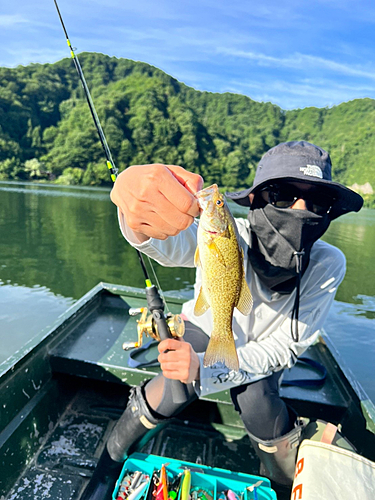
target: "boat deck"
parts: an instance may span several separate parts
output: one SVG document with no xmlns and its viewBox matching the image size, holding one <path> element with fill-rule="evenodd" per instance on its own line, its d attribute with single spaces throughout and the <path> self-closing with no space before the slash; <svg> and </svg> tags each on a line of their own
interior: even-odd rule
<svg viewBox="0 0 375 500">
<path fill-rule="evenodd" d="M 51 350 L 50 362 L 54 372 L 70 374 L 110 382 L 121 382 L 131 385 L 135 385 L 146 378 L 153 377 L 159 372 L 158 368 L 137 369 L 128 367 L 129 352 L 122 349 L 122 344 L 136 340 L 136 319 L 128 314 L 129 307 L 133 307 L 132 301 L 126 301 L 120 296 L 109 295 L 104 295 L 97 308 L 93 310 L 80 322 L 72 328 L 69 335 Z M 340 415 L 340 409 L 347 409 L 347 399 L 342 391 L 337 391 L 336 366 L 328 366 L 320 343 L 309 349 L 305 356 L 324 365 L 327 371 L 327 376 L 323 387 L 310 387 L 282 386 L 282 396 L 288 399 L 296 399 L 318 406 L 323 405 L 336 408 Z M 285 374 L 285 381 L 293 379 L 311 379 L 318 378 L 320 374 L 315 372 L 311 368 L 298 364 Z M 230 403 L 229 392 L 222 393 L 206 398 L 210 400 Z M 144 354 L 145 359 L 149 361 L 157 356 L 156 346 L 152 351 Z M 180 304 L 169 304 L 173 313 L 180 311 Z"/>
<path fill-rule="evenodd" d="M 67 312 L 49 333 L 43 334 L 36 345 L 2 377 L 1 392 L 5 395 L 1 417 L 0 440 L 0 471 L 6 471 L 6 476 L 0 477 L 0 500 L 45 498 L 78 500 L 94 470 L 111 429 L 126 405 L 130 387 L 158 374 L 158 368 L 128 368 L 129 352 L 122 349 L 122 343 L 136 340 L 136 319 L 128 314 L 129 307 L 144 305 L 144 293 L 131 293 L 124 287 L 120 289 L 101 286 L 95 289 Z M 257 475 L 260 465 L 251 447 L 242 424 L 231 403 L 229 392 L 225 391 L 195 402 L 153 435 L 149 435 L 136 451 Z M 363 453 L 367 435 L 369 449 L 374 441 L 372 433 L 367 432 L 365 420 L 358 407 L 353 405 L 355 394 L 323 342 L 319 342 L 307 350 L 307 357 L 323 364 L 328 372 L 323 385 L 315 387 L 282 386 L 281 395 L 301 416 L 328 420 L 334 423 L 342 423 L 348 437 Z M 320 375 L 310 369 L 298 365 L 285 375 L 285 379 L 314 379 Z M 171 312 L 179 312 L 182 300 L 168 301 Z M 153 352 L 144 355 L 154 357 Z"/>
</svg>

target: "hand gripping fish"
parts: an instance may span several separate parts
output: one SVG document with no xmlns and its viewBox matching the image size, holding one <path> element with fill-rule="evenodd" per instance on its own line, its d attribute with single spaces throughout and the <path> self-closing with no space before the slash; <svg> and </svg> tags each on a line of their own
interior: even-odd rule
<svg viewBox="0 0 375 500">
<path fill-rule="evenodd" d="M 204 367 L 210 366 L 218 362 L 223 362 L 228 368 L 239 371 L 239 364 L 232 329 L 233 312 L 235 307 L 244 315 L 248 315 L 252 308 L 253 300 L 248 286 L 246 282 L 243 263 L 243 251 L 239 245 L 237 228 L 223 195 L 219 191 L 215 184 L 200 191 L 195 195 L 202 210 L 198 230 L 198 244 L 195 255 L 195 265 L 200 267 L 202 272 L 202 285 L 195 306 L 194 313 L 198 316 L 204 313 L 211 307 L 213 320 L 213 331 L 204 358 Z"/>
</svg>

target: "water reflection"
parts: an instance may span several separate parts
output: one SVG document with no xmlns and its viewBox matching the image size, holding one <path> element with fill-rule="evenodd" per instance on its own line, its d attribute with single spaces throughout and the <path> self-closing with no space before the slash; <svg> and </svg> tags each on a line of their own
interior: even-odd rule
<svg viewBox="0 0 375 500">
<path fill-rule="evenodd" d="M 325 324 L 325 329 L 335 345 L 344 361 L 360 382 L 371 399 L 375 402 L 375 389 L 374 382 L 375 370 L 374 366 L 375 352 L 375 330 L 374 326 L 375 308 L 375 297 L 370 297 L 362 295 L 357 297 L 357 304 L 352 304 L 335 301 Z"/>
<path fill-rule="evenodd" d="M 363 209 L 357 214 L 348 214 L 334 221 L 327 232 L 323 237 L 324 240 L 338 247 L 344 252 L 347 262 L 347 270 L 345 278 L 338 291 L 336 298 L 339 301 L 355 303 L 357 296 L 361 294 L 371 297 L 375 295 L 375 284 L 372 278 L 372 269 L 375 256 L 375 211 L 367 209 Z"/>
<path fill-rule="evenodd" d="M 135 250 L 127 244 L 120 233 L 117 222 L 116 210 L 109 198 L 109 189 L 70 187 L 42 184 L 0 182 L 0 341 L 3 349 L 0 360 L 22 345 L 22 341 L 26 340 L 52 321 L 72 303 L 101 281 L 138 287 L 144 287 L 144 279 Z M 357 376 L 366 381 L 370 380 L 368 370 L 374 375 L 375 346 L 373 340 L 375 309 L 375 285 L 372 272 L 375 253 L 375 211 L 363 209 L 359 214 L 348 214 L 333 222 L 323 239 L 341 249 L 347 257 L 347 274 L 336 295 L 337 301 L 327 324 L 338 348 L 345 350 Z M 153 263 L 161 288 L 166 291 L 175 290 L 187 298 L 191 298 L 195 274 L 195 268 L 165 268 Z M 231 208 L 235 216 L 247 217 L 247 209 L 231 203 Z M 368 382 L 367 392 L 374 391 Z"/>
<path fill-rule="evenodd" d="M 5 284 L 0 281 L 0 340 L 1 344 L 0 359 L 0 373 L 2 363 L 9 358 L 16 355 L 17 351 L 21 350 L 26 341 L 31 339 L 47 326 L 52 325 L 59 315 L 63 313 L 73 302 L 73 300 L 65 297 L 55 295 L 45 287 L 35 286 L 31 288 L 20 286 Z"/>
</svg>

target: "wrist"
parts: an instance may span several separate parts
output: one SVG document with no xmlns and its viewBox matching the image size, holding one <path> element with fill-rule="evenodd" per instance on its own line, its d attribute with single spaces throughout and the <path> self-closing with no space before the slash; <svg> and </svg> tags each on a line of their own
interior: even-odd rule
<svg viewBox="0 0 375 500">
<path fill-rule="evenodd" d="M 142 243 L 150 239 L 147 235 L 131 230 L 133 235 L 133 237 L 132 239 L 134 243 Z"/>
</svg>

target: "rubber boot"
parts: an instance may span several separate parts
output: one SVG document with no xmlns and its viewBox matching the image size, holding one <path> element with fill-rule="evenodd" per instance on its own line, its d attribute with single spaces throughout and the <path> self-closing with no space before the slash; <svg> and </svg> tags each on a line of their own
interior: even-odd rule
<svg viewBox="0 0 375 500">
<path fill-rule="evenodd" d="M 112 493 L 115 487 L 116 482 L 120 475 L 121 470 L 123 466 L 123 463 L 113 461 L 109 455 L 107 449 L 105 448 L 100 458 L 93 474 L 80 500 L 112 500 Z"/>
<path fill-rule="evenodd" d="M 255 450 L 261 462 L 260 474 L 268 478 L 275 483 L 282 485 L 290 486 L 294 480 L 295 469 L 298 447 L 302 440 L 302 431 L 306 424 L 303 420 L 297 419 L 292 430 L 288 433 L 280 437 L 270 440 L 262 440 L 253 435 L 248 433 L 251 443 Z"/>
<path fill-rule="evenodd" d="M 92 477 L 83 494 L 81 500 L 110 500 L 117 480 L 119 476 L 128 452 L 150 429 L 154 429 L 161 421 L 165 422 L 169 419 L 163 419 L 159 420 L 152 415 L 145 399 L 143 392 L 144 383 L 131 389 L 127 407 L 112 431 Z"/>
<path fill-rule="evenodd" d="M 112 431 L 107 443 L 107 449 L 112 460 L 118 462 L 122 462 L 126 459 L 128 450 L 135 444 L 149 431 L 156 428 L 159 423 L 168 421 L 168 418 L 158 419 L 152 414 L 145 399 L 143 391 L 144 383 L 142 385 L 132 388 L 127 406 L 125 410 Z"/>
</svg>

